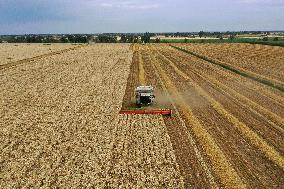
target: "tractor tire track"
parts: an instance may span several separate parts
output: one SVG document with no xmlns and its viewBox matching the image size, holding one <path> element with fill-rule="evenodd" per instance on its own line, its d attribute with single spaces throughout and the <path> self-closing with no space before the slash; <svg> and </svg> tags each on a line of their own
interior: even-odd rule
<svg viewBox="0 0 284 189">
<path fill-rule="evenodd" d="M 231 44 L 227 45 L 221 44 L 209 44 L 205 45 L 194 45 L 194 49 L 192 45 L 181 45 L 187 48 L 192 49 L 192 50 L 200 53 L 201 54 L 207 55 L 225 63 L 239 67 L 257 74 L 283 81 L 283 77 L 282 77 L 284 69 L 283 64 L 281 64 L 281 58 L 283 58 L 283 48 L 279 47 L 269 47 L 261 45 L 239 44 Z M 224 54 L 229 55 L 224 57 Z"/>
<path fill-rule="evenodd" d="M 169 93 L 176 98 L 175 101 L 179 110 L 181 110 L 183 117 L 189 125 L 188 129 L 192 131 L 195 137 L 199 142 L 211 163 L 215 174 L 220 181 L 220 187 L 229 187 L 244 188 L 245 186 L 239 176 L 236 172 L 231 166 L 227 159 L 212 137 L 205 129 L 198 119 L 193 115 L 192 111 L 184 100 L 184 99 L 178 91 L 174 84 L 171 80 L 168 75 L 154 58 L 151 62 L 163 80 L 165 81 L 167 89 L 171 92 Z"/>
<path fill-rule="evenodd" d="M 273 89 L 267 87 L 264 89 L 270 89 L 269 92 L 261 90 L 258 88 L 256 88 L 256 82 L 248 80 L 224 70 L 213 65 L 207 64 L 202 60 L 190 55 L 174 50 L 168 50 L 167 57 L 173 58 L 169 54 L 169 52 L 179 55 L 174 58 L 177 58 L 180 60 L 186 61 L 194 67 L 196 67 L 196 70 L 203 69 L 202 71 L 207 74 L 213 77 L 216 77 L 217 80 L 222 80 L 223 84 L 231 88 L 237 93 L 239 93 L 245 97 L 265 108 L 277 115 L 281 117 L 284 117 L 283 105 L 284 101 L 283 100 L 283 95 L 279 96 L 275 96 L 272 92 Z M 208 71 L 212 69 L 214 71 Z"/>
<path fill-rule="evenodd" d="M 177 66 L 189 75 L 197 75 L 202 78 L 203 82 L 204 83 L 205 83 L 209 80 L 211 85 L 214 85 L 215 89 L 219 89 L 220 90 L 235 101 L 237 103 L 241 105 L 240 109 L 249 109 L 260 117 L 261 117 L 263 122 L 261 123 L 266 123 L 271 126 L 272 126 L 281 133 L 283 134 L 284 132 L 284 121 L 282 118 L 266 109 L 261 106 L 253 101 L 231 89 L 230 87 L 223 84 L 213 77 L 203 73 L 204 67 L 201 66 L 203 65 L 197 64 L 193 66 L 197 69 L 192 69 L 192 65 L 196 63 L 193 62 L 189 63 L 185 60 L 178 57 L 170 57 L 168 54 L 158 53 L 162 56 L 168 61 L 178 62 L 180 64 L 174 64 Z"/>
<path fill-rule="evenodd" d="M 169 107 L 176 112 L 170 117 L 163 117 L 165 123 L 167 128 L 167 131 L 170 137 L 173 147 L 175 151 L 176 158 L 182 175 L 184 180 L 185 188 L 190 188 L 194 187 L 203 188 L 211 188 L 209 187 L 217 188 L 216 180 L 213 176 L 210 169 L 207 164 L 208 164 L 204 158 L 195 141 L 193 137 L 188 130 L 185 123 L 182 118 L 174 104 L 175 103 L 170 103 L 173 104 Z M 146 51 L 142 54 L 145 64 L 147 82 L 152 84 L 156 89 L 164 91 L 164 93 L 168 93 L 166 88 L 160 77 L 154 70 L 154 68 L 151 62 L 152 61 L 148 51 Z"/>
<path fill-rule="evenodd" d="M 226 63 L 219 61 L 210 57 L 205 56 L 195 52 L 178 47 L 174 46 L 171 46 L 174 48 L 184 52 L 188 53 L 206 61 L 209 63 L 220 66 L 221 67 L 235 73 L 263 84 L 274 88 L 284 92 L 284 83 L 278 80 L 270 78 L 263 76 L 260 75 L 238 67 L 226 64 Z"/>
<path fill-rule="evenodd" d="M 215 140 L 217 140 L 219 145 L 222 146 L 222 150 L 226 153 L 227 157 L 231 159 L 230 163 L 234 164 L 234 167 L 245 180 L 248 187 L 253 187 L 273 186 L 275 187 L 280 186 L 283 181 L 279 175 L 283 175 L 282 158 L 279 154 L 272 154 L 269 152 L 273 152 L 269 146 L 252 132 L 247 130 L 246 126 L 225 112 L 221 106 L 212 99 L 210 99 L 205 93 L 202 95 L 202 91 L 197 91 L 197 94 L 200 94 L 206 99 L 200 99 L 201 102 L 208 100 L 213 107 L 217 112 L 219 114 L 233 124 L 232 127 L 226 126 L 220 122 L 221 117 L 214 121 L 214 115 L 207 115 L 205 109 L 210 108 L 206 106 L 202 108 L 196 107 L 194 113 L 209 129 L 209 133 L 213 135 Z M 194 97 L 195 93 L 189 91 L 194 91 L 196 87 L 189 87 L 195 83 L 199 83 L 197 77 L 184 75 L 178 69 L 174 69 L 167 64 L 164 63 L 164 68 L 166 68 L 168 74 L 171 75 L 172 80 L 176 80 L 181 91 L 186 88 L 191 89 L 186 91 L 184 95 L 188 102 L 192 102 L 198 100 L 195 98 L 200 98 L 199 95 Z M 262 165 L 263 160 L 270 164 L 275 164 L 261 155 L 257 149 L 249 143 L 253 141 L 254 145 L 263 150 L 269 158 L 278 163 L 280 167 L 276 168 L 272 165 L 268 172 L 267 167 L 260 166 L 256 167 L 255 165 Z M 245 132 L 246 138 L 242 137 Z M 228 140 L 225 143 L 224 137 Z M 165 61 L 160 59 L 160 63 Z M 178 75 L 172 74 L 174 71 Z M 258 139 L 260 143 L 254 141 Z M 275 160 L 273 155 L 277 155 Z M 206 84 L 203 88 L 207 88 Z M 275 177 L 279 179 L 272 179 Z M 219 130 L 215 128 L 219 128 Z"/>
</svg>

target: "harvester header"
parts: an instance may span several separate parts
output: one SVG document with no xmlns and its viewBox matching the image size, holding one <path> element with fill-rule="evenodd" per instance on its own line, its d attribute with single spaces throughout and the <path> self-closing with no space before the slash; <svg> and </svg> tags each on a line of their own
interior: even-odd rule
<svg viewBox="0 0 284 189">
<path fill-rule="evenodd" d="M 172 110 L 168 109 L 163 109 L 165 110 L 122 110 L 121 109 L 120 114 L 131 115 L 137 115 L 141 114 L 152 115 L 166 115 L 170 116 L 172 114 Z"/>
</svg>

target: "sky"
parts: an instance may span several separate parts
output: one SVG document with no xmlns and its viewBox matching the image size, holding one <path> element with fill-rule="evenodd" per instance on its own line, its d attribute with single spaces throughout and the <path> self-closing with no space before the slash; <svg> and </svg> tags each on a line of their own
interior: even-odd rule
<svg viewBox="0 0 284 189">
<path fill-rule="evenodd" d="M 220 31 L 269 30 L 284 30 L 284 0 L 0 0 L 0 35 L 9 34 L 68 33 L 123 33 L 150 32 L 181 32 L 202 31 Z"/>
</svg>

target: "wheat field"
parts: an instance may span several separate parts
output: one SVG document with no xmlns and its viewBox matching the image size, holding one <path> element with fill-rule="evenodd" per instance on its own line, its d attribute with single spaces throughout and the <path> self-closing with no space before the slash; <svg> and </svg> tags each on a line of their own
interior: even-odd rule
<svg viewBox="0 0 284 189">
<path fill-rule="evenodd" d="M 283 48 L 260 45 L 240 44 L 99 44 L 86 45 L 54 44 L 49 45 L 37 44 L 0 44 L 0 150 L 0 188 L 281 188 L 284 184 L 284 96 L 282 89 L 283 78 Z M 172 116 L 146 115 L 120 115 L 119 110 L 131 108 L 134 98 L 134 88 L 141 84 L 153 85 L 157 94 L 154 108 L 170 108 L 173 112 Z M 261 82 L 263 78 L 271 83 Z M 276 83 L 278 88 L 271 84 Z"/>
</svg>

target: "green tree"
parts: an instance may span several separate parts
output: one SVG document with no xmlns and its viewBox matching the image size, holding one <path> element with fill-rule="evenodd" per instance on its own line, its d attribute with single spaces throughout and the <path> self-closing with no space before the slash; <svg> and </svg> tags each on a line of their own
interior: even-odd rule
<svg viewBox="0 0 284 189">
<path fill-rule="evenodd" d="M 263 40 L 264 41 L 268 41 L 268 37 L 263 37 L 262 41 Z"/>
<path fill-rule="evenodd" d="M 160 38 L 156 38 L 155 41 L 155 43 L 160 43 L 161 42 Z"/>
<path fill-rule="evenodd" d="M 138 36 L 135 36 L 133 40 L 133 43 L 138 43 L 139 41 Z"/>
<path fill-rule="evenodd" d="M 230 35 L 229 38 L 230 40 L 234 40 L 235 39 L 235 35 L 231 34 L 233 35 Z"/>
<path fill-rule="evenodd" d="M 205 32 L 204 34 L 204 31 L 200 31 L 198 34 L 200 38 L 204 36 Z"/>
<path fill-rule="evenodd" d="M 60 42 L 63 43 L 68 43 L 69 41 L 67 37 L 63 36 L 62 38 L 61 36 Z"/>
<path fill-rule="evenodd" d="M 127 42 L 127 38 L 126 35 L 122 35 L 120 41 L 122 43 L 126 43 Z"/>
<path fill-rule="evenodd" d="M 217 36 L 217 38 L 220 38 L 218 39 L 223 40 L 223 36 L 220 32 Z"/>
<path fill-rule="evenodd" d="M 117 38 L 112 36 L 103 35 L 99 35 L 95 40 L 96 43 L 116 43 L 117 42 Z"/>
<path fill-rule="evenodd" d="M 128 38 L 128 40 L 126 40 L 130 43 L 133 43 L 135 38 L 133 35 L 129 35 Z"/>
<path fill-rule="evenodd" d="M 145 43 L 150 43 L 150 36 L 151 38 L 150 33 L 146 32 L 141 38 L 141 41 Z"/>
</svg>

